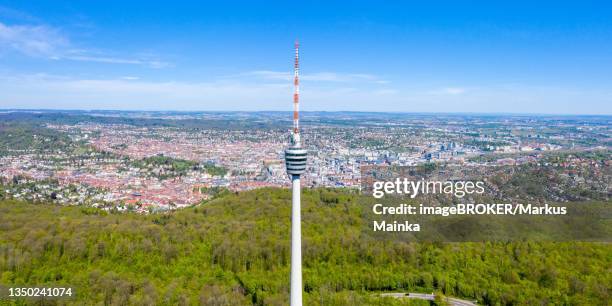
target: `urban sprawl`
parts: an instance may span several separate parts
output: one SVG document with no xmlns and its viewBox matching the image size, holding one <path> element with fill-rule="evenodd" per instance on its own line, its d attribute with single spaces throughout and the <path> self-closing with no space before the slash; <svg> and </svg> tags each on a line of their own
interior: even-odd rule
<svg viewBox="0 0 612 306">
<path fill-rule="evenodd" d="M 289 185 L 283 159 L 290 123 L 281 120 L 285 113 L 137 113 L 63 114 L 43 113 L 42 119 L 34 119 L 30 113 L 5 112 L 0 115 L 9 118 L 23 116 L 12 121 L 8 120 L 0 126 L 3 139 L 0 149 L 0 179 L 3 183 L 5 196 L 17 199 L 85 205 L 107 209 L 147 212 L 168 210 L 200 203 L 220 192 L 234 192 L 263 187 L 281 187 Z M 544 157 L 553 152 L 609 151 L 611 131 L 608 117 L 585 117 L 507 116 L 322 113 L 305 113 L 302 139 L 309 151 L 308 171 L 303 177 L 304 187 L 333 187 L 360 188 L 360 168 L 365 165 L 389 165 L 410 166 L 433 163 L 457 164 L 463 167 L 487 167 L 499 165 L 519 165 L 527 163 L 542 163 Z M 564 160 L 559 166 L 571 169 L 572 165 L 590 162 L 577 157 Z"/>
</svg>

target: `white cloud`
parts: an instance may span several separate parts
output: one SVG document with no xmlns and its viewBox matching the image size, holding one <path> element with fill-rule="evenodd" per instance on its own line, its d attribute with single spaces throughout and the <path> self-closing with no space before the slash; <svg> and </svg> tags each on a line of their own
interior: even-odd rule
<svg viewBox="0 0 612 306">
<path fill-rule="evenodd" d="M 445 88 L 444 91 L 445 92 L 449 94 L 454 95 L 462 94 L 466 92 L 466 90 L 465 88 L 453 87 L 448 87 L 450 88 Z"/>
<path fill-rule="evenodd" d="M 269 80 L 275 80 L 290 81 L 294 75 L 289 72 L 282 72 L 266 70 L 258 70 L 256 71 L 251 71 L 243 73 L 236 75 L 229 76 L 229 78 L 244 77 L 256 77 Z"/>
<path fill-rule="evenodd" d="M 0 77 L 0 108 L 95 109 L 188 110 L 235 110 L 250 111 L 273 110 L 291 110 L 292 82 L 265 81 L 254 79 L 234 79 L 222 78 L 209 82 L 149 81 L 130 76 L 123 76 L 112 79 L 77 79 L 69 77 L 40 74 L 15 76 L 8 74 Z M 601 114 L 612 114 L 612 91 L 584 88 L 567 88 L 526 85 L 498 85 L 471 87 L 462 94 L 439 94 L 443 90 L 406 84 L 396 89 L 362 86 L 345 83 L 321 84 L 310 83 L 302 92 L 302 110 L 342 111 L 425 112 L 469 112 L 484 113 L 497 112 L 522 113 Z"/>
<path fill-rule="evenodd" d="M 379 84 L 388 84 L 389 82 L 371 74 L 355 73 L 318 72 L 314 73 L 306 73 L 300 74 L 300 79 L 305 81 L 322 82 L 365 82 Z M 258 77 L 263 79 L 289 81 L 293 78 L 293 72 L 288 72 L 265 70 L 259 70 L 257 71 L 251 71 L 237 75 L 231 76 L 229 77 Z"/>
<path fill-rule="evenodd" d="M 383 89 L 375 91 L 375 93 L 382 95 L 391 95 L 399 93 L 399 91 L 394 89 Z"/>
<path fill-rule="evenodd" d="M 469 92 L 468 88 L 460 87 L 444 87 L 442 88 L 436 88 L 424 91 L 425 96 L 426 95 L 433 96 L 458 96 L 463 95 L 469 93 Z"/>
<path fill-rule="evenodd" d="M 10 26 L 0 23 L 0 48 L 8 49 L 31 56 L 39 56 L 50 57 L 55 55 L 69 44 L 67 39 L 56 29 L 45 26 Z"/>
<path fill-rule="evenodd" d="M 96 54 L 86 49 L 76 49 L 67 36 L 62 33 L 59 29 L 44 25 L 6 25 L 0 21 L 0 50 L 14 51 L 28 56 L 46 58 L 52 60 L 64 60 L 94 62 L 113 64 L 120 64 L 139 65 L 154 68 L 163 68 L 171 66 L 171 64 L 155 59 L 127 58 L 107 56 Z"/>
<path fill-rule="evenodd" d="M 95 56 L 73 55 L 67 55 L 54 58 L 55 59 L 64 59 L 76 61 L 96 62 L 100 63 L 119 64 L 141 65 L 153 68 L 163 68 L 171 66 L 171 64 L 165 62 L 153 60 L 130 59 L 113 57 Z"/>
<path fill-rule="evenodd" d="M 207 82 L 178 82 L 174 81 L 158 82 L 141 80 L 131 76 L 114 79 L 75 79 L 59 76 L 39 75 L 0 77 L 0 108 L 44 108 L 67 109 L 140 109 L 150 110 L 163 109 L 190 110 L 240 110 L 277 109 L 290 108 L 291 84 L 263 84 L 221 81 Z"/>
<path fill-rule="evenodd" d="M 223 78 L 208 82 L 149 81 L 130 76 L 124 76 L 113 79 L 75 79 L 70 77 L 35 74 L 36 75 L 0 76 L 0 108 L 110 109 L 141 109 L 156 110 L 163 109 L 186 110 L 244 110 L 248 111 L 267 110 L 291 110 L 292 82 L 269 82 L 253 79 L 231 79 Z M 342 110 L 351 109 L 350 101 L 374 101 L 383 97 L 393 97 L 396 92 L 392 90 L 368 89 L 356 86 L 316 86 L 312 83 L 303 94 L 303 110 Z"/>
<path fill-rule="evenodd" d="M 346 74 L 330 72 L 318 72 L 320 73 L 305 74 L 301 77 L 303 80 L 314 81 L 340 82 L 360 81 L 365 80 L 371 80 L 375 78 L 372 76 L 365 77 L 365 74 Z"/>
</svg>

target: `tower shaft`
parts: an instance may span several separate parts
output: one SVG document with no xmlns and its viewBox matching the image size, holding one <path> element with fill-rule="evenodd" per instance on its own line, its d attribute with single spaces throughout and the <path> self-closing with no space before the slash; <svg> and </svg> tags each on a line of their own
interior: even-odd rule
<svg viewBox="0 0 612 306">
<path fill-rule="evenodd" d="M 292 175 L 292 216 L 291 225 L 292 223 L 291 232 L 291 290 L 290 294 L 291 296 L 291 306 L 302 306 L 302 267 L 301 244 L 301 200 L 300 175 Z"/>
<path fill-rule="evenodd" d="M 307 163 L 307 150 L 302 148 L 301 144 L 299 126 L 299 45 L 296 40 L 295 47 L 294 80 L 293 113 L 293 128 L 291 132 L 291 144 L 285 151 L 285 162 L 288 174 L 291 179 L 292 185 L 292 206 L 291 229 L 291 273 L 290 306 L 302 306 L 302 293 L 303 289 L 302 282 L 302 264 L 301 241 L 301 201 L 300 196 L 301 192 L 300 181 L 300 175 L 305 172 Z"/>
</svg>

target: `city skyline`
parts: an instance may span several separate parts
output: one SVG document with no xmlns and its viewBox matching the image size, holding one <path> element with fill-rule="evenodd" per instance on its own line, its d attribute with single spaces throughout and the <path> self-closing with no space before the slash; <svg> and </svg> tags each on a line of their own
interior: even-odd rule
<svg viewBox="0 0 612 306">
<path fill-rule="evenodd" d="M 413 4 L 375 6 L 365 2 L 309 4 L 276 3 L 263 10 L 254 4 L 200 4 L 181 2 L 169 7 L 152 3 L 145 12 L 138 9 L 141 4 L 107 3 L 102 8 L 93 3 L 44 2 L 26 3 L 8 1 L 0 6 L 0 109 L 67 109 L 197 111 L 278 111 L 286 109 L 287 97 L 291 95 L 291 72 L 288 66 L 294 39 L 299 38 L 303 44 L 303 60 L 308 68 L 303 73 L 305 111 L 340 111 L 433 113 L 612 114 L 612 92 L 607 86 L 612 80 L 608 72 L 612 65 L 610 10 L 608 6 L 558 4 L 512 5 L 475 4 L 473 8 L 450 3 L 437 7 Z"/>
<path fill-rule="evenodd" d="M 16 184 L 10 194 L 31 199 L 40 199 L 52 197 L 52 201 L 65 204 L 75 195 L 80 203 L 100 207 L 125 209 L 134 204 L 139 211 L 173 209 L 193 205 L 216 195 L 222 190 L 243 191 L 265 187 L 290 187 L 286 169 L 296 169 L 296 163 L 285 163 L 289 128 L 291 124 L 291 113 L 242 113 L 179 115 L 174 113 L 146 114 L 130 114 L 122 112 L 98 116 L 81 112 L 65 113 L 44 111 L 39 113 L 0 113 L 2 125 L 0 141 L 0 181 Z M 362 165 L 384 165 L 407 166 L 441 163 L 458 166 L 462 169 L 488 169 L 492 166 L 537 165 L 544 167 L 559 165 L 558 156 L 578 154 L 599 158 L 609 153 L 609 117 L 466 116 L 388 115 L 381 114 L 367 115 L 340 113 L 299 116 L 308 119 L 300 133 L 302 148 L 308 150 L 307 170 L 299 177 L 304 186 L 334 188 L 359 188 Z M 38 190 L 27 189 L 33 181 L 42 187 Z M 578 157 L 575 166 L 586 162 Z M 69 187 L 75 184 L 80 187 L 75 190 Z M 64 196 L 53 198 L 53 192 Z"/>
</svg>

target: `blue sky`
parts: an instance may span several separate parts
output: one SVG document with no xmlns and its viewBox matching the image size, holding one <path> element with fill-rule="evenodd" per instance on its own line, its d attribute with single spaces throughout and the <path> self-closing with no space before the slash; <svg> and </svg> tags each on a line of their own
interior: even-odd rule
<svg viewBox="0 0 612 306">
<path fill-rule="evenodd" d="M 233 1 L 156 3 L 152 1 L 20 1 L 0 1 L 0 108 L 99 109 L 186 110 L 291 110 L 292 42 L 298 37 L 301 43 L 302 85 L 302 109 L 337 111 L 466 112 L 552 113 L 557 114 L 612 114 L 612 4 L 578 1 L 574 3 L 531 1 L 502 5 L 485 2 L 431 1 L 430 5 L 398 1 L 295 1 L 291 2 Z"/>
</svg>

